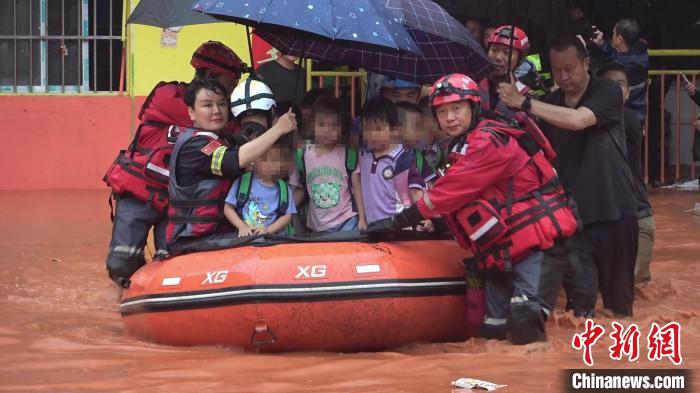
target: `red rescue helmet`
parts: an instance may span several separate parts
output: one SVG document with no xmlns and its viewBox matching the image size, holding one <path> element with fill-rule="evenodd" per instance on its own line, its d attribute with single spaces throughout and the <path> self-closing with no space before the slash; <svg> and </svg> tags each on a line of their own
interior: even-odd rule
<svg viewBox="0 0 700 393">
<path fill-rule="evenodd" d="M 448 103 L 456 102 L 465 100 L 470 101 L 474 104 L 480 104 L 481 100 L 478 84 L 464 74 L 454 73 L 443 77 L 437 80 L 433 85 L 430 96 L 430 105 L 433 110 L 438 106 Z"/>
<path fill-rule="evenodd" d="M 507 25 L 498 27 L 496 30 L 495 29 L 488 39 L 489 46 L 494 43 L 502 45 L 509 46 L 511 42 L 511 37 L 513 38 L 512 43 L 515 50 L 519 51 L 522 57 L 529 49 L 530 45 L 528 37 L 524 30 L 516 26 Z"/>
<path fill-rule="evenodd" d="M 204 68 L 210 70 L 215 73 L 228 75 L 233 79 L 238 79 L 243 72 L 246 72 L 247 68 L 240 58 L 236 55 L 234 51 L 222 43 L 217 41 L 209 41 L 200 45 L 193 54 L 190 64 L 196 69 Z"/>
<path fill-rule="evenodd" d="M 430 105 L 434 114 L 437 106 L 445 104 L 462 101 L 469 101 L 472 105 L 472 122 L 469 128 L 470 130 L 477 123 L 480 116 L 481 98 L 478 84 L 468 76 L 463 74 L 456 73 L 443 76 L 435 82 L 432 88 L 430 96 Z"/>
</svg>

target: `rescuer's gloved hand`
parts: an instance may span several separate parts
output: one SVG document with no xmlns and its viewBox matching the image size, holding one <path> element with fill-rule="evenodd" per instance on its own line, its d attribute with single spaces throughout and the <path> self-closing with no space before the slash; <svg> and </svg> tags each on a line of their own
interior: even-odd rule
<svg viewBox="0 0 700 393">
<path fill-rule="evenodd" d="M 416 204 L 412 204 L 409 208 L 405 209 L 400 213 L 388 218 L 382 219 L 371 223 L 366 230 L 362 231 L 362 233 L 368 235 L 371 239 L 378 240 L 386 239 L 395 233 L 407 227 L 411 227 L 419 223 L 425 219 L 420 212 Z"/>
</svg>

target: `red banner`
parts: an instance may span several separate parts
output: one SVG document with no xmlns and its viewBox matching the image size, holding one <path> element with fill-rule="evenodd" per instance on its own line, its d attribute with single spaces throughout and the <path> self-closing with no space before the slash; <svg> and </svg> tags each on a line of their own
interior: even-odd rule
<svg viewBox="0 0 700 393">
<path fill-rule="evenodd" d="M 279 51 L 271 46 L 271 45 L 259 37 L 255 34 L 252 34 L 253 63 L 253 65 L 256 70 L 260 65 L 270 61 L 274 61 L 279 55 Z"/>
</svg>

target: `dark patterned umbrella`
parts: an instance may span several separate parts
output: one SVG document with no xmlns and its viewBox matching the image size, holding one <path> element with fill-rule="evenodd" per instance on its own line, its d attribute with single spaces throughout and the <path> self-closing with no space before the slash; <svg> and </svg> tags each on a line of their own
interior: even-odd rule
<svg viewBox="0 0 700 393">
<path fill-rule="evenodd" d="M 439 5 L 433 1 L 427 0 L 383 0 L 384 5 L 394 17 L 401 23 L 409 28 L 422 31 L 431 35 L 447 39 L 453 42 L 462 44 L 468 46 L 477 46 L 480 44 L 467 29 L 464 25 L 451 16 Z"/>
<path fill-rule="evenodd" d="M 303 45 L 324 41 L 330 44 L 358 48 L 372 48 L 378 50 L 385 50 L 393 53 L 406 52 L 421 53 L 404 28 L 382 3 L 372 0 L 202 0 L 194 3 L 192 9 L 217 18 L 253 27 L 258 31 L 268 31 L 283 37 L 294 37 L 295 41 Z"/>
<path fill-rule="evenodd" d="M 223 22 L 211 16 L 202 14 L 191 10 L 193 0 L 141 0 L 128 18 L 127 23 L 153 26 L 163 28 L 200 24 Z"/>
<path fill-rule="evenodd" d="M 290 34 L 283 34 L 267 29 L 257 29 L 256 34 L 284 53 L 313 59 L 330 61 L 335 63 L 352 65 L 398 78 L 424 84 L 431 84 L 440 77 L 450 73 L 458 72 L 467 74 L 476 80 L 481 80 L 491 71 L 492 65 L 484 50 L 465 27 L 434 2 L 427 0 L 374 0 L 383 5 L 393 16 L 397 22 L 402 24 L 420 50 L 420 55 L 412 53 L 402 53 L 366 47 L 353 47 L 325 41 L 308 42 Z"/>
</svg>

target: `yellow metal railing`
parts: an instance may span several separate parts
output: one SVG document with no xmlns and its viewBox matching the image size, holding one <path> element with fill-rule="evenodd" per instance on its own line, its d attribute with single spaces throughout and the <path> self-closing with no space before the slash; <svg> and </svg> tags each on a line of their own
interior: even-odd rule
<svg viewBox="0 0 700 393">
<path fill-rule="evenodd" d="M 649 57 L 700 57 L 700 49 L 651 49 L 648 51 Z M 684 72 L 686 75 L 695 74 L 700 74 L 700 69 L 675 69 L 671 70 L 665 69 L 660 70 L 649 70 L 649 75 L 653 76 L 656 75 L 679 75 Z"/>
<path fill-rule="evenodd" d="M 696 56 L 700 57 L 700 49 L 650 49 L 648 52 L 650 57 L 669 57 L 673 56 L 692 57 Z"/>
<path fill-rule="evenodd" d="M 353 118 L 356 116 L 356 95 L 358 92 L 358 87 L 357 83 L 359 80 L 359 92 L 361 99 L 361 104 L 363 103 L 367 86 L 367 74 L 364 70 L 356 71 L 313 71 L 313 60 L 307 59 L 305 64 L 306 74 L 306 81 L 307 91 L 313 88 L 313 84 L 314 78 L 318 78 L 318 87 L 324 88 L 324 79 L 328 77 L 334 78 L 334 93 L 336 97 L 340 97 L 341 78 L 349 78 L 350 88 L 350 111 Z"/>
</svg>

